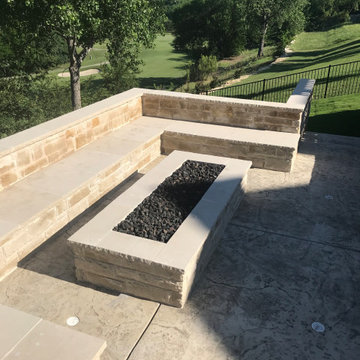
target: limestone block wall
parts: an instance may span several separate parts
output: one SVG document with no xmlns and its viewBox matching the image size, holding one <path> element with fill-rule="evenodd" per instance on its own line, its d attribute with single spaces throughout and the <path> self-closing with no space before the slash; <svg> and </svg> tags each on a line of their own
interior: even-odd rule
<svg viewBox="0 0 360 360">
<path fill-rule="evenodd" d="M 4 139 L 0 139 L 0 191 L 29 175 L 65 157 L 97 139 L 131 121 L 136 119 L 142 115 L 142 105 L 141 96 L 142 92 L 138 89 L 134 89 L 52 120 Z"/>
<path fill-rule="evenodd" d="M 214 138 L 206 135 L 206 132 L 202 135 L 188 135 L 188 134 L 165 131 L 162 136 L 161 141 L 161 149 L 163 154 L 168 155 L 175 150 L 179 150 L 212 155 L 216 155 L 221 154 L 226 157 L 238 159 L 248 160 L 252 161 L 254 167 L 286 172 L 290 172 L 295 159 L 298 139 L 294 137 L 293 145 L 286 144 L 286 146 L 272 145 L 257 143 L 249 144 L 246 140 L 230 139 Z"/>
<path fill-rule="evenodd" d="M 147 116 L 152 116 L 177 120 L 182 120 L 247 128 L 254 129 L 267 130 L 292 133 L 299 133 L 300 129 L 303 106 L 297 106 L 297 104 L 288 104 L 240 99 L 235 99 L 178 93 L 174 93 L 163 91 L 146 91 L 143 96 L 143 114 Z"/>
</svg>

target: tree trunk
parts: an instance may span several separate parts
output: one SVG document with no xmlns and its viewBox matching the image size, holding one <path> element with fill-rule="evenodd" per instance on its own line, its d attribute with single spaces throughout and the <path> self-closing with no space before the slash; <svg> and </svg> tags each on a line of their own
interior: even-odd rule
<svg viewBox="0 0 360 360">
<path fill-rule="evenodd" d="M 75 65 L 69 67 L 70 75 L 71 96 L 73 110 L 76 110 L 81 108 L 81 100 L 80 79 L 80 67 L 79 67 Z"/>
<path fill-rule="evenodd" d="M 81 108 L 81 100 L 80 81 L 80 77 L 81 57 L 77 53 L 76 46 L 76 42 L 74 38 L 68 38 L 67 41 L 70 64 L 69 68 L 70 76 L 71 97 L 73 110 L 77 110 L 77 109 Z"/>
<path fill-rule="evenodd" d="M 264 18 L 263 27 L 262 31 L 262 35 L 259 46 L 258 53 L 257 57 L 262 57 L 264 54 L 265 39 L 268 27 L 268 22 L 265 16 Z"/>
</svg>

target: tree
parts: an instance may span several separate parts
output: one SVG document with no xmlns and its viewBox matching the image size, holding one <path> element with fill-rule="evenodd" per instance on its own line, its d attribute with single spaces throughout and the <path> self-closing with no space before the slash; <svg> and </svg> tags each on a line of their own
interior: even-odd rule
<svg viewBox="0 0 360 360">
<path fill-rule="evenodd" d="M 184 5 L 185 3 L 189 1 L 190 0 L 164 0 L 164 4 L 165 12 L 167 16 L 171 16 L 171 15 L 175 9 L 180 7 Z"/>
<path fill-rule="evenodd" d="M 244 26 L 244 14 L 242 1 L 234 0 L 192 0 L 181 7 L 174 10 L 172 17 L 175 37 L 174 44 L 175 48 L 186 52 L 191 56 L 197 60 L 202 55 L 215 55 L 221 58 L 233 55 L 243 49 L 245 41 Z"/>
<path fill-rule="evenodd" d="M 157 33 L 162 30 L 164 18 L 162 7 L 162 0 L 78 0 L 9 0 L 1 3 L 0 11 L 3 15 L 4 22 L 8 27 L 10 23 L 21 24 L 22 29 L 37 37 L 43 37 L 55 34 L 61 37 L 66 44 L 68 56 L 71 88 L 71 94 L 73 109 L 81 108 L 80 75 L 80 69 L 83 61 L 95 43 L 106 42 L 109 56 L 110 63 L 124 62 L 128 66 L 135 67 L 139 65 L 138 56 L 142 46 L 149 47 L 153 42 Z"/>
<path fill-rule="evenodd" d="M 285 32 L 295 35 L 298 31 L 302 30 L 304 23 L 304 17 L 303 10 L 308 0 L 289 0 L 285 1 L 281 0 L 247 0 L 247 7 L 246 11 L 247 15 L 247 22 L 249 25 L 249 31 L 258 35 L 258 57 L 264 56 L 264 49 L 266 38 L 269 28 L 274 27 L 278 29 L 278 36 L 282 37 Z"/>
<path fill-rule="evenodd" d="M 349 15 L 353 12 L 358 11 L 360 7 L 360 0 L 310 0 L 308 5 L 306 9 L 307 25 L 307 30 L 311 31 L 323 29 L 329 26 L 334 24 L 343 22 L 349 19 Z"/>
<path fill-rule="evenodd" d="M 67 61 L 66 49 L 61 38 L 55 34 L 45 37 L 36 37 L 26 32 L 20 30 L 20 28 L 6 28 L 2 27 L 0 34 L 0 78 L 4 77 L 19 76 L 26 74 L 37 74 L 47 70 L 57 65 L 62 64 Z"/>
<path fill-rule="evenodd" d="M 173 28 L 172 19 L 174 11 L 184 5 L 185 3 L 189 1 L 190 0 L 164 0 L 164 10 L 167 18 L 165 27 L 167 32 L 173 32 Z"/>
</svg>

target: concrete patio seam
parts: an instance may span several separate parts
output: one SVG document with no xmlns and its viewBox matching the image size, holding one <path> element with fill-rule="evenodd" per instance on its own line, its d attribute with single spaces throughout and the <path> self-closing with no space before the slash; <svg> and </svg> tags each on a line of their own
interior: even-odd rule
<svg viewBox="0 0 360 360">
<path fill-rule="evenodd" d="M 360 249 L 358 249 L 341 245 L 333 244 L 333 243 L 317 241 L 309 239 L 298 237 L 293 235 L 276 232 L 269 230 L 264 229 L 260 229 L 253 227 L 242 225 L 235 223 L 238 226 L 245 229 L 250 230 L 276 235 L 293 239 L 307 242 L 315 244 L 328 246 L 330 247 L 337 248 L 342 250 L 346 250 L 355 252 L 360 253 Z"/>
<path fill-rule="evenodd" d="M 157 308 L 147 325 L 144 330 L 141 334 L 131 350 L 130 351 L 128 355 L 125 360 L 129 360 L 132 354 L 143 337 L 150 326 L 152 324 L 153 320 L 157 314 L 161 306 L 161 304 L 159 303 Z"/>
</svg>

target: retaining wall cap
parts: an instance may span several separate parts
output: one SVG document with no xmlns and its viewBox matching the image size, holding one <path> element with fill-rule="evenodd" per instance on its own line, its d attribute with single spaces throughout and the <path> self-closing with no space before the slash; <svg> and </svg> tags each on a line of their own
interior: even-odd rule
<svg viewBox="0 0 360 360">
<path fill-rule="evenodd" d="M 305 79 L 301 79 L 292 94 L 289 98 L 287 102 L 287 105 L 295 106 L 304 109 L 313 90 L 315 85 L 316 80 Z"/>
<path fill-rule="evenodd" d="M 276 109 L 285 110 L 291 112 L 299 112 L 299 108 L 295 106 L 295 107 L 286 103 L 272 102 L 255 100 L 241 99 L 229 98 L 223 97 L 202 95 L 185 93 L 160 90 L 156 90 L 142 89 L 144 95 L 153 95 L 166 98 L 175 98 L 184 99 L 203 100 L 208 102 L 217 103 L 239 105 L 244 105 L 256 107 L 260 107 L 273 110 Z"/>
<path fill-rule="evenodd" d="M 30 128 L 7 137 L 0 139 L 0 157 L 38 141 L 55 134 L 84 121 L 90 118 L 95 117 L 105 112 L 113 109 L 128 101 L 141 97 L 143 93 L 142 89 L 134 88 L 133 89 L 126 91 L 90 105 L 63 115 Z"/>
</svg>

